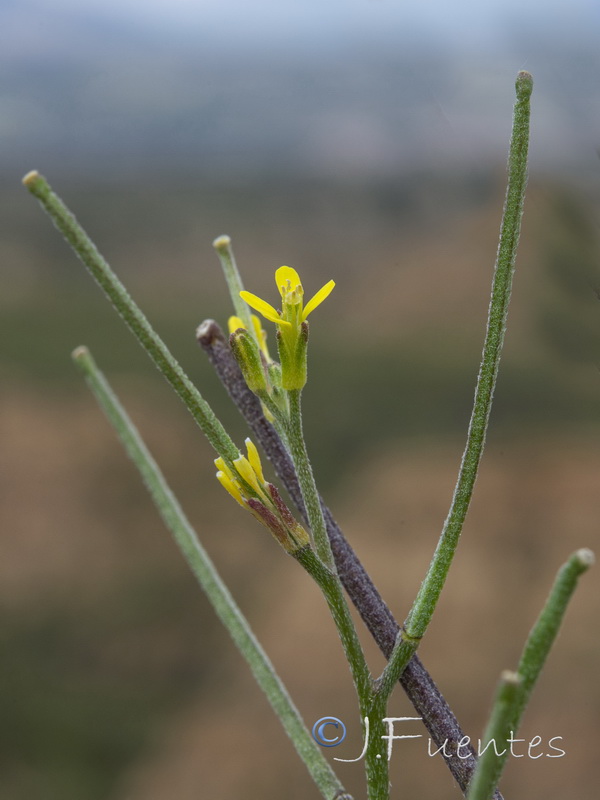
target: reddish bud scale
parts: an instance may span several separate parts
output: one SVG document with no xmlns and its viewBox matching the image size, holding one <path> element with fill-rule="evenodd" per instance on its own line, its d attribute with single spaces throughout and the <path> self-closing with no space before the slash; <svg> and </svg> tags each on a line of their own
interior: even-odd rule
<svg viewBox="0 0 600 800">
<path fill-rule="evenodd" d="M 246 503 L 259 519 L 273 534 L 284 548 L 289 551 L 291 542 L 290 537 L 280 521 L 273 512 L 268 509 L 263 503 L 255 498 L 247 498 Z"/>
<path fill-rule="evenodd" d="M 276 487 L 272 484 L 267 482 L 267 486 L 270 495 L 285 525 L 291 528 L 295 527 L 297 523 L 290 511 L 282 499 Z"/>
</svg>

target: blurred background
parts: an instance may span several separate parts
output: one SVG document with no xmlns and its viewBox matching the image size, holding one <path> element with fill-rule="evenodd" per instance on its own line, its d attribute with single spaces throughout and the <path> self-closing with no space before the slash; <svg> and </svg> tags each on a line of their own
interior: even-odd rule
<svg viewBox="0 0 600 800">
<path fill-rule="evenodd" d="M 599 406 L 600 12 L 592 0 L 397 3 L 390 0 L 256 0 L 150 0 L 0 0 L 0 167 L 2 555 L 0 562 L 0 796 L 5 800 L 151 800 L 317 798 L 317 792 L 164 529 L 133 470 L 69 360 L 72 348 L 87 343 L 128 407 L 219 568 L 288 685 L 308 723 L 332 714 L 346 721 L 349 741 L 327 755 L 353 758 L 360 750 L 359 724 L 347 669 L 323 603 L 304 575 L 215 483 L 211 449 L 19 181 L 29 169 L 40 169 L 69 204 L 237 439 L 247 435 L 193 339 L 196 325 L 209 316 L 224 324 L 231 310 L 211 242 L 219 234 L 231 234 L 247 288 L 275 302 L 274 269 L 287 263 L 299 269 L 309 296 L 332 277 L 336 291 L 311 319 L 310 381 L 305 394 L 307 434 L 316 476 L 337 518 L 399 620 L 404 618 L 423 575 L 447 510 L 461 455 L 479 359 L 504 192 L 515 74 L 527 68 L 534 76 L 530 182 L 509 327 L 486 455 L 456 563 L 421 655 L 469 734 L 481 735 L 499 672 L 513 666 L 561 562 L 578 546 L 598 547 Z M 565 758 L 511 759 L 504 780 L 505 797 L 595 799 L 600 705 L 596 573 L 585 576 L 522 727 L 524 739 L 561 737 Z M 392 796 L 460 797 L 440 757 L 429 759 L 425 739 L 399 743 L 392 762 Z M 365 796 L 361 764 L 343 764 L 338 773 L 357 799 Z M 392 715 L 412 715 L 400 690 L 389 705 Z M 382 661 L 364 636 L 374 670 Z"/>
</svg>

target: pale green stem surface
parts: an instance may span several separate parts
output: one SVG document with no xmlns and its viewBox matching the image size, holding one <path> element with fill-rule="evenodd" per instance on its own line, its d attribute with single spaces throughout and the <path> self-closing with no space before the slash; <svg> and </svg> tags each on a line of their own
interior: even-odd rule
<svg viewBox="0 0 600 800">
<path fill-rule="evenodd" d="M 557 635 L 569 602 L 577 585 L 579 577 L 594 564 L 594 555 L 590 549 L 582 548 L 574 553 L 560 569 L 548 598 L 526 642 L 517 670 L 522 680 L 522 687 L 519 693 L 513 723 L 516 731 L 535 684 L 540 674 Z"/>
<path fill-rule="evenodd" d="M 356 631 L 334 563 L 319 496 L 303 436 L 300 398 L 301 390 L 288 390 L 290 415 L 287 421 L 287 439 L 307 512 L 309 523 L 315 542 L 316 554 L 309 550 L 310 560 L 304 565 L 322 589 L 329 604 L 352 672 L 359 700 L 361 704 L 370 701 L 371 689 L 370 673 Z"/>
<path fill-rule="evenodd" d="M 249 666 L 257 682 L 265 694 L 317 786 L 327 800 L 345 799 L 351 800 L 310 734 L 292 700 L 270 661 L 216 570 L 152 456 L 103 375 L 98 369 L 86 348 L 79 347 L 73 355 L 95 397 L 115 429 L 128 454 L 138 469 L 157 508 L 210 602 Z"/>
<path fill-rule="evenodd" d="M 34 171 L 25 176 L 23 182 L 32 194 L 37 198 L 56 226 L 90 272 L 146 351 L 156 366 L 182 400 L 214 448 L 229 464 L 239 456 L 239 451 L 208 404 L 184 372 L 165 344 L 152 327 L 149 322 L 73 215 L 40 174 Z"/>
<path fill-rule="evenodd" d="M 382 738 L 386 731 L 386 726 L 383 721 L 387 714 L 387 699 L 372 693 L 370 705 L 362 709 L 362 717 L 369 717 L 370 729 L 369 741 L 365 757 L 365 766 L 369 800 L 388 800 L 390 795 L 389 766 L 386 743 Z"/>
<path fill-rule="evenodd" d="M 398 634 L 397 640 L 389 660 L 380 677 L 376 682 L 376 690 L 382 697 L 389 698 L 401 675 L 411 659 L 416 652 L 420 643 L 420 639 L 409 639 L 405 631 L 401 629 Z"/>
<path fill-rule="evenodd" d="M 271 415 L 273 419 L 272 423 L 276 429 L 280 437 L 287 446 L 289 442 L 287 438 L 288 434 L 287 426 L 288 418 L 285 413 L 277 404 L 273 397 L 272 398 L 266 390 L 257 394 L 263 405 Z"/>
<path fill-rule="evenodd" d="M 287 421 L 287 439 L 306 507 L 309 522 L 314 539 L 316 550 L 322 562 L 333 571 L 335 570 L 333 557 L 324 519 L 319 496 L 306 447 L 303 433 L 301 411 L 301 390 L 289 390 L 288 395 L 290 412 Z"/>
<path fill-rule="evenodd" d="M 313 550 L 308 548 L 298 554 L 297 559 L 312 576 L 321 589 L 328 605 L 340 637 L 350 668 L 357 694 L 361 718 L 369 716 L 371 729 L 369 742 L 365 757 L 365 766 L 367 785 L 368 800 L 389 800 L 389 766 L 386 756 L 381 754 L 384 749 L 381 735 L 384 731 L 382 721 L 386 714 L 386 701 L 374 695 L 371 677 L 338 579 L 321 561 Z"/>
<path fill-rule="evenodd" d="M 388 695 L 418 647 L 432 617 L 453 559 L 468 510 L 483 452 L 504 337 L 522 215 L 527 177 L 527 155 L 529 139 L 530 96 L 532 89 L 532 77 L 523 71 L 517 76 L 516 89 L 517 98 L 514 109 L 513 126 L 508 163 L 508 184 L 493 282 L 485 340 L 466 445 L 450 509 L 431 563 L 385 669 L 377 684 L 379 692 Z"/>
<path fill-rule="evenodd" d="M 509 736 L 516 734 L 533 689 L 548 657 L 551 648 L 557 636 L 568 605 L 580 577 L 594 562 L 594 555 L 590 550 L 583 548 L 575 552 L 561 568 L 558 573 L 549 596 L 526 642 L 516 673 L 517 683 L 511 690 L 501 686 L 485 735 L 485 741 L 495 737 L 499 750 L 503 749 Z M 486 752 L 479 761 L 469 788 L 468 800 L 490 800 L 504 768 L 509 752 L 508 748 L 501 756 Z M 497 728 L 495 735 L 489 733 L 495 724 Z"/>
<path fill-rule="evenodd" d="M 513 725 L 515 705 L 521 683 L 520 675 L 506 670 L 501 677 L 493 707 L 483 740 L 483 747 L 489 744 L 480 757 L 474 774 L 469 785 L 467 800 L 491 800 L 505 764 L 508 751 L 508 740 L 515 731 Z"/>
<path fill-rule="evenodd" d="M 247 331 L 256 339 L 254 329 L 251 318 L 251 312 L 247 303 L 240 298 L 240 293 L 244 288 L 240 274 L 234 256 L 230 236 L 223 235 L 213 241 L 213 245 L 218 255 L 236 314 L 242 320 Z"/>
<path fill-rule="evenodd" d="M 289 390 L 288 394 L 290 414 L 286 421 L 287 439 L 298 478 L 317 552 L 305 550 L 298 559 L 316 581 L 323 592 L 335 622 L 353 678 L 362 716 L 372 714 L 374 695 L 370 672 L 353 622 L 339 577 L 335 568 L 319 497 L 303 435 L 301 412 L 301 390 Z M 376 744 L 372 740 L 365 757 L 369 800 L 387 800 L 389 793 L 388 765 L 386 758 L 377 758 Z"/>
<path fill-rule="evenodd" d="M 327 602 L 340 637 L 351 671 L 360 703 L 369 703 L 371 694 L 371 678 L 359 640 L 343 594 L 339 589 L 339 582 L 336 575 L 325 566 L 310 547 L 297 552 L 294 556 L 315 581 L 322 591 Z"/>
<path fill-rule="evenodd" d="M 411 640 L 420 640 L 427 629 L 443 587 L 456 549 L 469 506 L 484 446 L 503 342 L 522 215 L 527 175 L 527 157 L 529 138 L 530 98 L 533 83 L 529 73 L 520 72 L 516 81 L 516 99 L 508 163 L 508 184 L 492 290 L 486 335 L 466 445 L 450 510 L 427 574 L 421 586 L 405 625 L 406 633 Z"/>
</svg>

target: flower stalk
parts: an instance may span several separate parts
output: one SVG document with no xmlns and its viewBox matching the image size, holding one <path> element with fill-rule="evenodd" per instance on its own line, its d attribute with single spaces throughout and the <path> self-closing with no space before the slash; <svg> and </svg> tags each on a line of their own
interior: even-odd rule
<svg viewBox="0 0 600 800">
<path fill-rule="evenodd" d="M 301 390 L 290 390 L 288 394 L 290 411 L 286 429 L 290 451 L 301 489 L 311 530 L 314 538 L 316 551 L 324 565 L 331 569 L 335 570 L 331 547 L 327 533 L 324 517 L 310 461 L 308 455 L 303 434 L 301 410 Z"/>
<path fill-rule="evenodd" d="M 336 570 L 320 500 L 307 452 L 302 430 L 300 390 L 288 390 L 290 413 L 287 428 L 287 438 L 315 543 L 316 553 L 311 548 L 300 551 L 297 557 L 322 590 L 337 629 L 352 675 L 357 695 L 361 717 L 373 715 L 374 688 L 369 669 L 350 613 L 341 582 Z M 388 762 L 377 753 L 379 739 L 375 738 L 368 747 L 365 759 L 369 800 L 387 800 L 389 793 Z M 386 714 L 382 713 L 377 720 L 373 717 L 376 727 Z M 377 711 L 385 711 L 384 706 Z"/>
<path fill-rule="evenodd" d="M 373 689 L 373 682 L 344 597 L 340 587 L 339 577 L 326 567 L 312 549 L 307 548 L 295 554 L 296 558 L 313 578 L 324 595 L 340 637 L 355 685 L 361 718 L 368 717 L 371 722 L 371 730 L 365 760 L 368 800 L 389 800 L 389 767 L 387 758 L 381 758 L 381 736 L 384 732 L 383 720 L 385 716 L 386 702 L 380 702 Z"/>
</svg>

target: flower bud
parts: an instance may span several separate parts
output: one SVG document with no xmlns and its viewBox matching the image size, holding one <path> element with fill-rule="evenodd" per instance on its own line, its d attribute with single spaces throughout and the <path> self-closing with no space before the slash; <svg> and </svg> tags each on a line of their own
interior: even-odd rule
<svg viewBox="0 0 600 800">
<path fill-rule="evenodd" d="M 230 339 L 230 345 L 234 356 L 241 370 L 249 389 L 256 394 L 267 391 L 267 383 L 265 367 L 259 348 L 253 336 L 244 328 L 240 327 L 231 334 Z"/>
<path fill-rule="evenodd" d="M 251 512 L 254 517 L 270 530 L 273 535 L 288 553 L 294 555 L 311 544 L 308 533 L 295 519 L 283 501 L 276 487 L 265 480 L 258 450 L 250 439 L 246 439 L 247 457 L 241 455 L 232 461 L 230 467 L 221 456 L 214 461 L 218 471 L 216 476 L 220 483 L 239 504 Z"/>
</svg>

